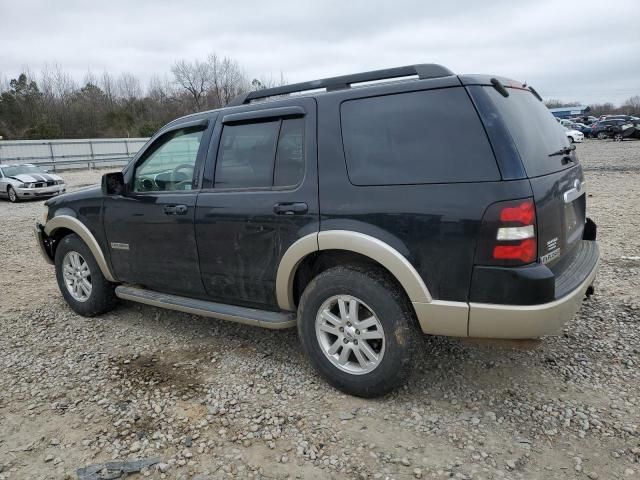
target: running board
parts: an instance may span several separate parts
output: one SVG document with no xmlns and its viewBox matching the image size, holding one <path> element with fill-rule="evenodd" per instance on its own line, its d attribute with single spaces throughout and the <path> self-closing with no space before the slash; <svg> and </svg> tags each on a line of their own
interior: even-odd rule
<svg viewBox="0 0 640 480">
<path fill-rule="evenodd" d="M 185 297 L 161 293 L 141 288 L 121 285 L 115 288 L 116 296 L 122 299 L 133 301 L 149 305 L 178 311 L 202 316 L 209 317 L 271 329 L 281 329 L 296 326 L 296 317 L 294 313 L 276 312 L 249 308 L 217 303 Z"/>
</svg>

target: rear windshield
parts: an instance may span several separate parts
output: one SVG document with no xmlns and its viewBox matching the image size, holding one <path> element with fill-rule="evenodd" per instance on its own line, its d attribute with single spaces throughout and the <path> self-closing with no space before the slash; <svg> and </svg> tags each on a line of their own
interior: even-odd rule
<svg viewBox="0 0 640 480">
<path fill-rule="evenodd" d="M 552 173 L 568 168 L 572 166 L 570 162 L 563 164 L 561 156 L 548 156 L 569 145 L 565 130 L 549 111 L 547 107 L 528 90 L 509 88 L 509 97 L 504 97 L 492 86 L 480 87 L 488 94 L 505 124 L 513 140 L 524 165 L 528 177 L 535 177 Z M 483 115 L 483 122 L 492 121 Z"/>
</svg>

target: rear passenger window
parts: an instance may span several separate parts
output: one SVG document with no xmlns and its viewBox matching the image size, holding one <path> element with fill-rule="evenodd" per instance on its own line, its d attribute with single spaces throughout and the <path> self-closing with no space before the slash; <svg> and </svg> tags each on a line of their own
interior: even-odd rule
<svg viewBox="0 0 640 480">
<path fill-rule="evenodd" d="M 297 118 L 256 123 L 224 126 L 221 137 L 215 173 L 214 188 L 266 188 L 298 185 L 304 174 L 304 144 L 303 140 L 304 118 Z"/>
<path fill-rule="evenodd" d="M 280 120 L 268 122 L 237 125 L 225 125 L 222 134 L 215 174 L 215 187 L 225 188 L 272 187 L 273 165 L 276 150 L 276 146 L 280 124 Z"/>
<path fill-rule="evenodd" d="M 349 178 L 356 185 L 416 184 L 499 180 L 500 176 L 492 151 L 480 120 L 463 88 L 452 88 L 406 93 L 347 101 L 341 106 L 342 133 Z"/>
</svg>

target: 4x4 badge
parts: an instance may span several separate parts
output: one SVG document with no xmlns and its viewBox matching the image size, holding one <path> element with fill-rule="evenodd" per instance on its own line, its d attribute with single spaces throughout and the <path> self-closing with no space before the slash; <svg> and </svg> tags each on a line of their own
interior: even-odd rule
<svg viewBox="0 0 640 480">
<path fill-rule="evenodd" d="M 129 249 L 129 244 L 123 243 L 111 242 L 111 248 L 117 250 L 124 250 L 128 251 Z"/>
</svg>

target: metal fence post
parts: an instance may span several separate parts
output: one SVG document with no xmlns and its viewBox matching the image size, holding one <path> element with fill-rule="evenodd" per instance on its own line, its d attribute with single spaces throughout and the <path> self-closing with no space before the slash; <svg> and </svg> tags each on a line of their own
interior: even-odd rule
<svg viewBox="0 0 640 480">
<path fill-rule="evenodd" d="M 93 145 L 92 141 L 90 139 L 89 143 L 90 151 L 90 157 L 92 162 L 90 166 L 88 163 L 88 168 L 90 169 L 95 168 L 95 159 Z"/>
<path fill-rule="evenodd" d="M 48 143 L 50 151 L 51 159 L 53 167 L 53 171 L 56 172 L 55 158 L 53 148 L 52 143 L 50 140 Z"/>
</svg>

